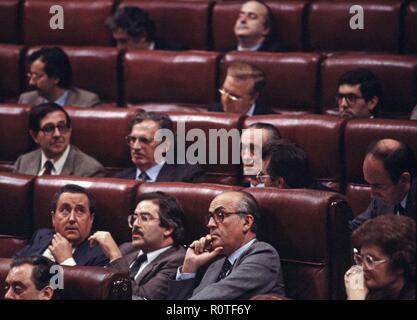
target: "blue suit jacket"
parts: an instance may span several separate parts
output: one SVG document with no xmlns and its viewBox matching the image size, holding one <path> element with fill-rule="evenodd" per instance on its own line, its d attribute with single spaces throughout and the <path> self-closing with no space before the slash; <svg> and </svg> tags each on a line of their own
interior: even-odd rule
<svg viewBox="0 0 417 320">
<path fill-rule="evenodd" d="M 77 264 L 77 265 L 88 266 L 105 266 L 109 261 L 99 246 L 94 247 L 90 247 L 88 239 L 79 245 L 74 252 L 73 257 Z M 42 255 L 52 241 L 53 235 L 57 232 L 53 229 L 38 229 L 33 236 L 30 241 L 26 246 L 16 253 L 16 255 L 12 258 L 22 257 L 26 257 L 36 255 Z"/>
<path fill-rule="evenodd" d="M 274 114 L 274 113 L 270 107 L 256 103 L 253 115 L 257 115 Z M 215 105 L 209 106 L 208 111 L 213 112 L 224 112 L 223 107 L 221 103 L 216 103 Z"/>
</svg>

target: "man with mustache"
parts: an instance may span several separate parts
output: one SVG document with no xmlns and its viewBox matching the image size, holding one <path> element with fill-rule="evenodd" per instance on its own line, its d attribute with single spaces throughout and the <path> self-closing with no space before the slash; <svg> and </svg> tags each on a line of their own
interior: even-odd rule
<svg viewBox="0 0 417 320">
<path fill-rule="evenodd" d="M 152 192 L 143 194 L 139 197 L 137 206 L 133 215 L 129 216 L 128 222 L 132 230 L 132 242 L 123 244 L 119 249 L 109 232 L 98 231 L 89 238 L 92 244 L 99 244 L 109 259 L 108 267 L 129 271 L 131 278 L 133 299 L 161 300 L 167 298 L 169 278 L 175 274 L 176 270 L 183 260 L 185 255 L 185 249 L 180 245 L 184 237 L 183 214 L 182 207 L 176 199 L 162 192 Z"/>
<path fill-rule="evenodd" d="M 91 248 L 87 239 L 90 234 L 96 211 L 95 201 L 91 193 L 82 187 L 77 185 L 68 184 L 61 188 L 53 197 L 51 207 L 52 221 L 53 229 L 40 229 L 36 231 L 29 243 L 14 256 L 14 258 L 38 255 L 42 255 L 61 265 L 74 266 L 74 265 L 97 266 L 104 266 L 108 263 L 108 259 L 104 254 L 100 247 Z"/>
<path fill-rule="evenodd" d="M 216 196 L 211 202 L 206 220 L 209 234 L 193 242 L 187 251 L 183 264 L 177 271 L 176 280 L 170 280 L 168 299 L 223 300 L 248 299 L 255 295 L 269 293 L 285 295 L 280 258 L 276 250 L 270 244 L 257 240 L 257 234 L 259 230 L 260 216 L 259 208 L 255 198 L 249 193 L 242 191 L 229 191 Z M 195 289 L 197 272 L 203 265 L 209 265 L 199 285 Z"/>
<path fill-rule="evenodd" d="M 29 56 L 28 61 L 30 64 L 30 71 L 27 75 L 29 79 L 29 86 L 35 90 L 21 94 L 18 103 L 36 105 L 45 102 L 55 102 L 61 106 L 65 106 L 69 105 L 74 106 L 89 107 L 98 104 L 100 101 L 97 94 L 81 89 L 72 86 L 72 69 L 68 55 L 60 47 L 44 47 L 34 52 Z"/>
<path fill-rule="evenodd" d="M 338 93 L 336 96 L 336 101 L 340 117 L 349 119 L 360 118 L 373 118 L 377 116 L 382 94 L 382 86 L 379 80 L 374 73 L 366 69 L 354 69 L 343 74 L 339 80 L 338 85 Z"/>
<path fill-rule="evenodd" d="M 54 103 L 48 102 L 32 107 L 29 116 L 29 124 L 30 134 L 35 142 L 41 147 L 36 150 L 20 156 L 15 163 L 14 168 L 14 172 L 31 175 L 64 175 L 87 176 L 91 177 L 104 176 L 104 167 L 96 160 L 83 152 L 76 147 L 70 144 L 72 130 L 71 125 L 71 120 L 67 112 L 60 106 Z"/>
</svg>

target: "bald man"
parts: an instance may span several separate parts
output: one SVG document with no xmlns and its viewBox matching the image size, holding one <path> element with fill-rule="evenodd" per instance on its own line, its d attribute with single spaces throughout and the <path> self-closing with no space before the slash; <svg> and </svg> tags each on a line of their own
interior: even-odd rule
<svg viewBox="0 0 417 320">
<path fill-rule="evenodd" d="M 371 144 L 367 150 L 363 165 L 363 170 L 364 178 L 371 188 L 371 194 L 372 200 L 366 211 L 355 218 L 351 223 L 351 226 L 354 230 L 367 220 L 383 214 L 404 214 L 416 220 L 416 215 L 417 207 L 416 203 L 417 199 L 416 156 L 411 148 L 402 142 L 391 139 L 383 139 Z"/>
</svg>

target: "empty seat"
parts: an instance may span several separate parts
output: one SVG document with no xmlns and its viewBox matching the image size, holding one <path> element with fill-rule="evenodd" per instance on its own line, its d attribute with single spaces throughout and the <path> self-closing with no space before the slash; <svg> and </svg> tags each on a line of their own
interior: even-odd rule
<svg viewBox="0 0 417 320">
<path fill-rule="evenodd" d="M 19 5 L 20 0 L 2 0 L 0 3 L 0 43 L 18 43 L 19 31 L 19 19 L 18 15 Z"/>
<path fill-rule="evenodd" d="M 0 258 L 10 258 L 18 251 L 24 247 L 27 243 L 27 238 L 25 237 L 21 237 L 4 235 L 0 235 Z"/>
<path fill-rule="evenodd" d="M 308 1 L 302 0 L 282 0 L 278 1 L 266 1 L 267 5 L 271 8 L 275 25 L 276 25 L 278 39 L 288 51 L 301 51 L 303 48 L 303 24 L 304 15 Z M 244 2 L 233 1 L 235 2 L 217 2 L 213 9 L 212 25 L 213 41 L 213 46 L 214 50 L 222 50 L 235 47 L 237 42 L 234 33 L 234 25 L 238 16 L 241 7 Z"/>
<path fill-rule="evenodd" d="M 408 145 L 417 153 L 417 121 L 392 119 L 370 119 L 368 120 L 353 120 L 348 122 L 345 129 L 344 146 L 345 169 L 345 174 L 347 182 L 346 195 L 351 206 L 354 211 L 355 216 L 359 214 L 365 210 L 369 204 L 370 200 L 369 188 L 364 181 L 362 167 L 367 148 L 371 142 L 385 138 L 392 138 L 402 141 Z"/>
<path fill-rule="evenodd" d="M 342 74 L 350 70 L 358 68 L 365 68 L 375 73 L 382 83 L 383 88 L 382 105 L 381 112 L 383 116 L 391 117 L 408 118 L 413 108 L 417 103 L 417 56 L 407 55 L 381 54 L 368 54 L 358 53 L 344 54 L 340 53 L 331 55 L 323 62 L 321 70 L 321 97 L 322 113 L 327 112 L 336 105 L 335 98 L 334 98 L 337 93 L 337 84 L 339 79 Z"/>
<path fill-rule="evenodd" d="M 211 1 L 184 1 L 178 0 L 174 1 L 164 0 L 153 1 L 123 0 L 120 6 L 136 6 L 148 12 L 152 20 L 154 20 L 156 27 L 156 37 L 165 40 L 174 41 L 185 45 L 190 49 L 195 49 L 204 50 L 208 49 L 208 39 L 209 17 L 211 9 Z"/>
<path fill-rule="evenodd" d="M 243 127 L 246 128 L 251 124 L 257 122 L 264 122 L 272 124 L 278 128 L 283 138 L 287 138 L 301 145 L 307 153 L 311 170 L 313 177 L 320 180 L 336 190 L 342 190 L 341 181 L 342 183 L 342 149 L 343 133 L 345 121 L 335 117 L 323 115 L 304 115 L 300 117 L 292 115 L 270 115 L 268 116 L 254 116 L 246 118 Z"/>
<path fill-rule="evenodd" d="M 271 107 L 276 111 L 282 113 L 316 113 L 317 104 L 316 89 L 318 85 L 317 75 L 320 67 L 320 55 L 308 53 L 281 53 L 251 52 L 233 52 L 225 55 L 222 65 L 221 72 L 225 76 L 227 67 L 230 63 L 238 61 L 248 63 L 258 67 L 265 73 L 266 81 L 266 86 L 261 93 L 259 101 L 263 104 Z"/>
<path fill-rule="evenodd" d="M 22 70 L 21 66 L 22 58 L 23 46 L 2 44 L 0 46 L 0 68 L 2 71 L 3 76 L 0 79 L 0 102 L 5 100 L 8 101 L 17 101 L 17 97 L 21 89 L 22 74 Z"/>
<path fill-rule="evenodd" d="M 404 51 L 411 53 L 417 53 L 417 1 L 411 1 L 408 6 L 405 15 L 405 24 L 404 41 Z"/>
<path fill-rule="evenodd" d="M 219 56 L 219 53 L 196 51 L 179 52 L 159 51 L 147 51 L 137 50 L 127 52 L 124 57 L 123 74 L 123 86 L 125 102 L 131 104 L 150 102 L 175 103 L 207 104 L 216 102 L 216 69 Z"/>
<path fill-rule="evenodd" d="M 401 15 L 401 0 L 396 0 L 386 1 L 382 0 L 364 1 L 340 0 L 336 1 L 326 0 L 312 2 L 308 14 L 307 34 L 309 45 L 309 50 L 316 51 L 367 51 L 390 52 L 399 52 L 400 19 Z M 350 9 L 356 5 L 360 5 L 363 9 L 364 25 L 364 29 L 351 29 L 350 19 L 355 16 L 356 12 L 350 14 Z"/>
<path fill-rule="evenodd" d="M 25 0 L 23 8 L 23 42 L 28 45 L 52 44 L 61 45 L 72 45 L 103 46 L 111 44 L 111 34 L 105 25 L 106 19 L 111 15 L 114 2 L 113 0 L 87 1 L 79 0 L 65 0 L 58 3 L 54 0 Z M 62 6 L 64 19 L 64 29 L 52 29 L 50 26 L 50 19 L 55 16 L 55 12 L 50 14 L 50 8 L 55 5 Z"/>
</svg>

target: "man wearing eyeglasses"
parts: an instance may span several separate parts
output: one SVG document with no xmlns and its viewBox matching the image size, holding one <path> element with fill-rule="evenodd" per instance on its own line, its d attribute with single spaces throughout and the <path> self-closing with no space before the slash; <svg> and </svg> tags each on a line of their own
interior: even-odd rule
<svg viewBox="0 0 417 320">
<path fill-rule="evenodd" d="M 139 197 L 137 206 L 133 214 L 128 217 L 129 226 L 132 230 L 132 242 L 124 244 L 119 248 L 109 232 L 98 231 L 88 239 L 94 245 L 99 244 L 110 261 L 108 267 L 120 269 L 130 273 L 131 278 L 133 299 L 159 300 L 166 299 L 168 292 L 168 279 L 175 274 L 176 270 L 181 264 L 185 255 L 185 249 L 181 245 L 184 236 L 183 215 L 183 210 L 177 199 L 162 192 L 152 192 L 143 194 Z"/>
<path fill-rule="evenodd" d="M 255 199 L 251 194 L 241 191 L 229 191 L 221 194 L 214 198 L 210 205 L 206 220 L 209 234 L 193 242 L 188 249 L 182 266 L 178 269 L 176 278 L 170 282 L 169 299 L 224 300 L 247 299 L 258 294 L 272 293 L 281 295 L 285 295 L 279 254 L 270 244 L 257 240 L 257 233 L 259 229 L 260 217 L 259 207 Z M 196 288 L 196 273 L 205 265 L 209 266 L 198 286 Z"/>
<path fill-rule="evenodd" d="M 256 115 L 269 114 L 273 113 L 269 107 L 259 104 L 257 101 L 261 92 L 265 85 L 265 76 L 262 70 L 252 65 L 241 62 L 235 62 L 228 67 L 226 76 L 222 86 L 219 90 L 221 97 L 221 104 L 216 104 L 210 107 L 208 111 L 219 112 L 223 112 L 245 114 L 249 116 Z"/>
<path fill-rule="evenodd" d="M 378 115 L 378 108 L 380 103 L 382 92 L 382 87 L 380 82 L 374 73 L 366 69 L 354 69 L 343 74 L 339 80 L 338 85 L 338 93 L 336 96 L 336 101 L 340 117 L 349 119 L 358 118 L 373 118 Z"/>
<path fill-rule="evenodd" d="M 60 106 L 54 103 L 44 103 L 39 105 L 32 107 L 29 116 L 30 134 L 35 142 L 41 147 L 37 150 L 21 155 L 16 161 L 14 167 L 14 172 L 32 175 L 64 175 L 87 176 L 91 177 L 104 176 L 104 168 L 98 161 L 83 152 L 76 147 L 70 144 L 72 130 L 71 125 L 71 120 L 67 112 Z"/>
<path fill-rule="evenodd" d="M 173 142 L 167 140 L 163 141 L 158 141 L 157 136 L 158 130 L 163 129 L 172 131 L 173 127 L 172 122 L 166 114 L 152 112 L 139 111 L 131 121 L 129 128 L 129 133 L 126 137 L 126 142 L 129 146 L 131 159 L 135 167 L 129 168 L 116 174 L 116 178 L 140 180 L 146 182 L 204 182 L 205 178 L 205 174 L 202 168 L 197 164 L 192 165 L 186 163 L 184 164 L 170 163 L 164 159 L 158 159 L 156 155 L 157 150 L 165 150 L 163 153 L 167 154 L 172 146 Z"/>
<path fill-rule="evenodd" d="M 20 95 L 18 103 L 25 104 L 35 105 L 46 102 L 54 102 L 62 106 L 72 105 L 73 106 L 89 107 L 100 103 L 99 97 L 95 93 L 72 86 L 72 68 L 67 54 L 60 47 L 45 47 L 33 52 L 29 57 L 28 61 L 30 65 L 30 72 L 28 73 L 29 85 L 34 91 L 27 92 Z"/>
<path fill-rule="evenodd" d="M 91 248 L 87 240 L 90 234 L 96 213 L 96 209 L 95 200 L 91 193 L 80 186 L 70 184 L 66 185 L 56 192 L 52 200 L 51 207 L 52 228 L 44 228 L 36 231 L 27 245 L 16 254 L 14 258 L 38 255 L 42 255 L 61 265 L 73 266 L 75 265 L 98 266 L 105 266 L 108 262 L 107 258 L 100 247 Z"/>
</svg>

